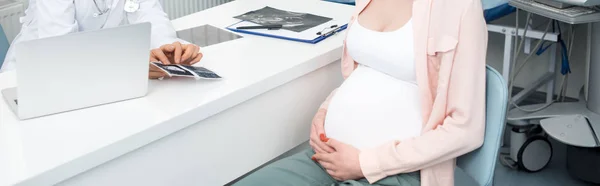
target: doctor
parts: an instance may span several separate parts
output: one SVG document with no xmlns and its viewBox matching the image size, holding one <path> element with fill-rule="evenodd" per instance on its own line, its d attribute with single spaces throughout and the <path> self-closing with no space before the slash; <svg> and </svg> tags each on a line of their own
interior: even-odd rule
<svg viewBox="0 0 600 186">
<path fill-rule="evenodd" d="M 21 18 L 22 28 L 21 32 L 17 35 L 13 42 L 12 46 L 20 42 L 36 39 L 63 35 L 76 32 L 95 30 L 106 28 L 115 27 L 126 24 L 132 24 L 144 22 L 150 22 L 152 25 L 152 36 L 151 45 L 153 49 L 150 52 L 150 61 L 160 61 L 165 64 L 176 63 L 193 64 L 199 61 L 203 57 L 198 46 L 191 44 L 177 38 L 175 31 L 170 21 L 160 5 L 159 0 L 29 0 L 29 7 L 26 11 L 25 16 Z M 13 46 L 9 50 L 3 66 L 0 70 L 0 72 L 10 70 L 16 68 L 15 52 Z M 166 76 L 159 70 L 151 67 L 150 72 L 150 78 L 160 78 Z"/>
</svg>

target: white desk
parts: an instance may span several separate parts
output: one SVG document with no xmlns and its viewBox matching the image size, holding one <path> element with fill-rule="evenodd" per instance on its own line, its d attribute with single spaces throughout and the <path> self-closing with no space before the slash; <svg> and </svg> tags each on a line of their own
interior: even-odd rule
<svg viewBox="0 0 600 186">
<path fill-rule="evenodd" d="M 0 102 L 0 186 L 13 185 L 195 185 L 222 185 L 308 139 L 310 121 L 320 103 L 342 81 L 338 63 L 341 53 L 343 34 L 338 34 L 315 45 L 246 35 L 241 39 L 208 47 L 202 49 L 205 55 L 202 64 L 225 77 L 223 81 L 196 81 L 184 79 L 151 82 L 148 97 L 25 121 L 18 121 L 9 110 L 4 102 Z M 338 19 L 348 19 L 354 7 L 315 0 L 306 1 L 288 0 L 238 0 L 173 21 L 175 28 L 181 30 L 205 24 L 210 24 L 222 28 L 235 22 L 231 17 L 267 5 L 288 10 L 314 13 Z M 14 71 L 0 74 L 0 89 L 16 86 Z"/>
</svg>

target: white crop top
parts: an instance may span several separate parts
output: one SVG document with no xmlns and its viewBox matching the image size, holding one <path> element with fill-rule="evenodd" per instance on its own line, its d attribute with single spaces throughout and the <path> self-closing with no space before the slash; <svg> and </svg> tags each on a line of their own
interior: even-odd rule
<svg viewBox="0 0 600 186">
<path fill-rule="evenodd" d="M 388 32 L 379 32 L 368 29 L 360 25 L 357 19 L 349 31 L 346 42 L 346 48 L 349 55 L 360 65 L 341 86 L 332 99 L 326 116 L 325 131 L 327 137 L 336 139 L 361 149 L 373 148 L 393 140 L 401 140 L 420 135 L 422 124 L 419 94 L 416 81 L 412 22 L 408 22 L 400 29 Z"/>
</svg>

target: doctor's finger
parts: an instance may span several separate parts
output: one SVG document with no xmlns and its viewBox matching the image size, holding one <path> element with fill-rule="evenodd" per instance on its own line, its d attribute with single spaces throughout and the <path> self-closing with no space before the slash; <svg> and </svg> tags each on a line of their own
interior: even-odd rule
<svg viewBox="0 0 600 186">
<path fill-rule="evenodd" d="M 150 72 L 149 74 L 149 78 L 152 79 L 157 79 L 165 77 L 165 74 L 161 72 Z"/>
<path fill-rule="evenodd" d="M 159 60 L 151 53 L 150 55 L 149 62 L 158 62 Z"/>
<path fill-rule="evenodd" d="M 201 60 L 203 56 L 203 54 L 199 53 L 198 53 L 195 58 L 192 59 L 189 63 L 192 65 L 199 62 Z"/>
<path fill-rule="evenodd" d="M 186 45 L 183 45 L 182 48 L 184 53 L 183 54 L 181 58 L 181 61 L 186 62 L 188 62 L 192 60 L 195 56 L 193 55 L 194 49 L 194 45 L 190 44 Z"/>
<path fill-rule="evenodd" d="M 155 79 L 162 78 L 168 75 L 164 72 L 164 71 L 156 69 L 151 68 L 149 72 L 149 78 L 151 79 Z"/>
<path fill-rule="evenodd" d="M 164 44 L 166 45 L 162 45 L 160 48 L 161 50 L 165 52 L 170 53 L 174 52 L 175 48 L 176 47 L 172 44 Z"/>
<path fill-rule="evenodd" d="M 161 49 L 154 49 L 151 51 L 151 55 L 152 54 L 154 58 L 158 59 L 158 61 L 162 62 L 162 63 L 167 65 L 171 64 L 171 63 Z"/>
<path fill-rule="evenodd" d="M 198 56 L 198 53 L 193 53 L 191 57 L 186 62 L 189 64 L 193 64 Z"/>
<path fill-rule="evenodd" d="M 192 45 L 193 47 L 192 58 L 196 58 L 200 53 L 200 47 L 196 45 Z"/>
<path fill-rule="evenodd" d="M 182 45 L 180 42 L 175 42 L 174 41 L 173 46 L 175 46 L 175 49 L 173 53 L 174 53 L 174 60 L 176 64 L 182 63 L 181 62 L 183 50 Z"/>
</svg>

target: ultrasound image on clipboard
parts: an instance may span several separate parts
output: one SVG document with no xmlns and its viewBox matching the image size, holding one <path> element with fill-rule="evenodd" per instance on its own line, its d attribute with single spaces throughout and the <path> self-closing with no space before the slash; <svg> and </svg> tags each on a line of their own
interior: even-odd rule
<svg viewBox="0 0 600 186">
<path fill-rule="evenodd" d="M 234 17 L 234 18 L 242 20 L 247 21 L 261 25 L 283 25 L 283 29 L 292 31 L 297 32 L 302 32 L 306 30 L 317 26 L 323 24 L 332 20 L 332 18 L 325 17 L 307 13 L 301 13 L 281 10 L 267 6 L 263 8 L 258 10 L 248 12 L 244 14 Z"/>
</svg>

